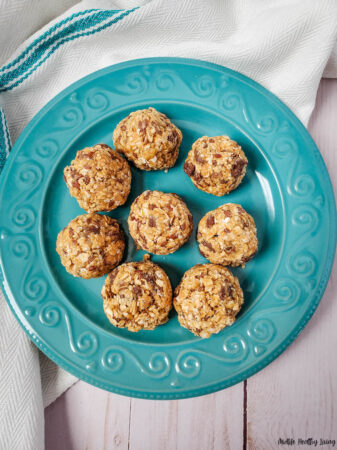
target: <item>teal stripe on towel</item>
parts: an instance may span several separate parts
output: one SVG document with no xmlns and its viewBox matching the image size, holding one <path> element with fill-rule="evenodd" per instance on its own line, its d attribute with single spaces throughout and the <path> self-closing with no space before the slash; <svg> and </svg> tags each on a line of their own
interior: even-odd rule
<svg viewBox="0 0 337 450">
<path fill-rule="evenodd" d="M 40 36 L 33 41 L 23 52 L 12 61 L 1 68 L 0 69 L 0 73 L 6 71 L 18 63 L 27 55 L 29 51 L 42 41 L 52 33 L 62 26 L 74 19 L 82 15 L 90 13 L 90 12 L 99 11 L 98 9 L 91 9 L 85 10 L 74 14 L 68 17 L 57 23 L 50 28 Z"/>
<path fill-rule="evenodd" d="M 79 37 L 91 35 L 103 30 L 127 16 L 138 8 L 132 8 L 134 9 L 126 10 L 112 20 L 92 30 L 88 29 L 98 25 L 110 17 L 114 16 L 123 10 L 102 10 L 89 16 L 79 20 L 73 23 L 55 35 L 42 42 L 20 66 L 7 73 L 0 76 L 0 92 L 11 90 L 20 84 L 26 79 L 44 62 L 62 45 Z M 78 34 L 73 34 L 76 30 Z"/>
<path fill-rule="evenodd" d="M 2 108 L 0 108 L 0 174 L 4 165 L 8 154 L 10 150 L 10 140 L 6 119 Z"/>
</svg>

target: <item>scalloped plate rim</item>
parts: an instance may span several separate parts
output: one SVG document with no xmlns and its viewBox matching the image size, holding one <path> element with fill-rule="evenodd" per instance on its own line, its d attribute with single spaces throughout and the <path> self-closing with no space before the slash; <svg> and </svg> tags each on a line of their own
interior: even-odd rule
<svg viewBox="0 0 337 450">
<path fill-rule="evenodd" d="M 62 359 L 45 345 L 44 341 L 34 334 L 33 329 L 25 325 L 27 319 L 21 320 L 15 309 L 15 301 L 7 291 L 8 286 L 2 266 L 0 264 L 0 280 L 4 288 L 2 291 L 9 306 L 20 325 L 29 337 L 46 355 L 60 366 L 77 377 L 81 373 L 80 378 L 93 385 L 112 392 L 133 397 L 148 399 L 175 399 L 192 397 L 212 393 L 236 384 L 253 375 L 264 368 L 280 355 L 297 337 L 302 331 L 314 313 L 325 291 L 333 265 L 336 246 L 336 227 L 331 227 L 331 235 L 329 239 L 332 244 L 328 250 L 323 271 L 310 306 L 303 315 L 302 320 L 293 327 L 287 338 L 282 342 L 268 355 L 258 363 L 253 363 L 253 367 L 249 367 L 244 371 L 224 383 L 219 382 L 193 389 L 186 389 L 182 392 L 178 390 L 174 393 L 169 393 L 157 391 L 147 392 L 122 388 L 115 388 L 102 382 L 97 381 L 81 368 L 74 364 L 70 365 Z M 220 65 L 200 60 L 184 58 L 168 57 L 156 57 L 154 58 L 143 58 L 112 65 L 92 73 L 76 81 L 60 92 L 45 105 L 41 109 L 26 126 L 18 138 L 6 162 L 0 177 L 0 190 L 2 185 L 7 178 L 13 158 L 27 135 L 39 121 L 40 117 L 47 113 L 58 100 L 77 88 L 100 75 L 131 66 L 136 63 L 141 64 L 179 63 L 216 69 L 220 72 L 226 71 L 239 80 L 244 82 L 271 100 L 277 105 L 281 107 L 291 122 L 295 122 L 304 139 L 308 140 L 312 146 L 315 154 L 320 160 L 328 175 L 328 171 L 326 167 L 322 156 L 313 140 L 302 123 L 292 111 L 276 96 L 261 85 L 248 77 L 236 71 Z M 330 176 L 326 180 L 329 191 L 327 193 L 330 199 L 330 222 L 336 223 L 336 206 Z"/>
</svg>

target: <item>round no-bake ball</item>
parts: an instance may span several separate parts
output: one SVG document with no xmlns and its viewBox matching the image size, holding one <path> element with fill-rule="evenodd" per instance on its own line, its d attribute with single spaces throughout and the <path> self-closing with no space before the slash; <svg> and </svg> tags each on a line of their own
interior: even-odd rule
<svg viewBox="0 0 337 450">
<path fill-rule="evenodd" d="M 217 196 L 223 196 L 238 187 L 246 173 L 247 159 L 241 147 L 234 141 L 225 136 L 221 136 L 209 137 L 205 136 L 200 138 L 193 144 L 185 162 L 183 168 L 185 172 L 191 179 L 194 184 L 198 189 Z"/>
<path fill-rule="evenodd" d="M 223 205 L 216 209 L 207 213 L 201 220 L 198 227 L 197 237 L 200 253 L 211 262 L 217 264 L 236 266 L 243 266 L 256 254 L 258 247 L 258 243 L 255 223 L 253 217 L 246 212 L 240 205 L 228 203 Z"/>
<path fill-rule="evenodd" d="M 243 303 L 243 294 L 237 278 L 226 268 L 222 266 L 213 264 L 195 265 L 185 273 L 181 281 L 175 290 L 173 302 L 178 315 L 179 323 L 194 334 L 203 338 L 207 338 L 233 323 Z"/>
<path fill-rule="evenodd" d="M 131 186 L 131 171 L 127 161 L 107 145 L 103 144 L 99 144 L 92 147 L 86 148 L 77 152 L 76 157 L 64 170 L 64 178 L 71 195 L 76 198 L 80 206 L 88 212 L 110 211 L 125 203 L 129 194 Z"/>
<path fill-rule="evenodd" d="M 148 171 L 168 169 L 174 165 L 177 159 L 182 138 L 182 132 L 169 120 L 167 116 L 151 108 L 133 112 L 119 123 L 113 133 L 113 142 L 115 147 L 118 152 L 122 153 L 140 169 Z"/>
<path fill-rule="evenodd" d="M 114 326 L 122 328 L 128 328 L 129 331 L 152 330 L 163 323 L 167 322 L 169 312 L 172 306 L 172 290 L 170 282 L 164 270 L 157 265 L 149 261 L 133 262 L 123 264 L 112 271 L 106 279 L 102 292 L 104 312 L 109 320 Z"/>
<path fill-rule="evenodd" d="M 186 205 L 178 195 L 173 193 L 165 193 L 157 191 L 144 191 L 141 195 L 137 197 L 131 206 L 130 213 L 128 220 L 129 230 L 131 235 L 139 248 L 152 253 L 164 255 L 169 254 L 174 252 L 187 242 L 193 230 L 193 221 L 192 216 Z"/>
<path fill-rule="evenodd" d="M 123 256 L 125 245 L 124 235 L 117 221 L 107 216 L 92 213 L 78 216 L 74 219 L 58 234 L 56 248 L 63 265 L 70 274 L 87 279 L 99 277 L 107 273 L 119 264 Z"/>
</svg>

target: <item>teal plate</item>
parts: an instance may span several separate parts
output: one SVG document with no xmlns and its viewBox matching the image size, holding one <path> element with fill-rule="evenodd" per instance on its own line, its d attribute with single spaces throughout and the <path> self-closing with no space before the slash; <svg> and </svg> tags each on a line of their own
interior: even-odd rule
<svg viewBox="0 0 337 450">
<path fill-rule="evenodd" d="M 202 395 L 228 387 L 254 374 L 276 358 L 300 333 L 316 309 L 327 283 L 332 266 L 336 241 L 336 213 L 332 187 L 322 157 L 304 126 L 279 99 L 249 78 L 223 67 L 201 61 L 173 58 L 155 58 L 132 61 L 112 66 L 81 79 L 59 94 L 40 111 L 21 134 L 8 159 L 1 177 L 0 196 L 1 209 L 0 228 L 1 265 L 3 286 L 8 302 L 21 325 L 36 345 L 59 365 L 80 378 L 99 387 L 121 394 L 144 398 L 171 399 Z M 180 326 L 173 311 L 168 323 L 152 331 L 133 333 L 113 327 L 104 316 L 100 292 L 105 278 L 86 280 L 71 277 L 61 265 L 55 247 L 57 234 L 70 220 L 83 212 L 68 192 L 61 173 L 74 157 L 77 150 L 102 142 L 112 145 L 112 132 L 117 123 L 132 111 L 150 106 L 166 113 L 183 132 L 183 140 L 177 165 L 168 172 L 142 172 L 134 168 L 132 189 L 127 204 L 109 214 L 118 219 L 127 233 L 127 218 L 131 202 L 145 189 L 156 189 L 181 195 L 193 214 L 195 230 L 200 219 L 205 213 L 226 202 L 240 203 L 255 218 L 259 240 L 259 253 L 244 269 L 234 269 L 244 291 L 245 302 L 235 324 L 209 339 L 199 339 Z M 182 170 L 183 162 L 193 142 L 201 136 L 227 134 L 242 146 L 249 160 L 247 174 L 238 189 L 221 199 L 197 190 Z M 188 243 L 172 255 L 153 257 L 167 272 L 174 287 L 188 267 L 207 262 L 198 252 L 194 231 Z M 129 234 L 125 260 L 141 260 L 143 252 L 137 251 Z"/>
</svg>

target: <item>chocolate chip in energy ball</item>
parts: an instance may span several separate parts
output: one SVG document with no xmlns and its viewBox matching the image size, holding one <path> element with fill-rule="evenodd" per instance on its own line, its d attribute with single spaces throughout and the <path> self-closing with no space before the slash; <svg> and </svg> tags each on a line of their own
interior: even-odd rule
<svg viewBox="0 0 337 450">
<path fill-rule="evenodd" d="M 215 222 L 214 216 L 212 214 L 208 216 L 207 219 L 206 224 L 208 228 L 209 226 L 209 228 L 213 226 Z"/>
<path fill-rule="evenodd" d="M 149 218 L 149 222 L 148 222 L 150 227 L 154 227 L 156 226 L 156 222 L 155 218 L 151 217 Z"/>
<path fill-rule="evenodd" d="M 183 169 L 185 173 L 189 176 L 192 176 L 195 170 L 195 166 L 191 163 L 185 162 L 183 166 Z"/>
<path fill-rule="evenodd" d="M 231 169 L 231 175 L 235 178 L 241 175 L 243 169 L 246 165 L 248 163 L 244 160 L 239 158 L 234 164 L 232 168 Z"/>
</svg>

